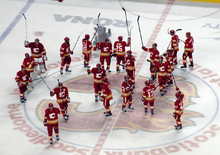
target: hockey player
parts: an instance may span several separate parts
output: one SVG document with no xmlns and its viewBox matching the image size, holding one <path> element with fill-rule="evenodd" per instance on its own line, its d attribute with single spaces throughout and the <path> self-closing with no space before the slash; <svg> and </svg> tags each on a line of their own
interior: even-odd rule
<svg viewBox="0 0 220 155">
<path fill-rule="evenodd" d="M 124 37 L 120 36 L 118 37 L 118 41 L 115 41 L 114 46 L 113 56 L 114 55 L 116 55 L 116 61 L 117 59 L 116 67 L 116 71 L 119 72 L 120 72 L 120 71 L 119 67 L 121 62 L 122 62 L 123 68 L 124 70 L 125 63 L 125 59 L 126 55 L 125 51 L 125 47 L 130 46 L 130 38 L 127 39 L 127 44 L 124 40 L 123 42 L 123 38 Z"/>
<path fill-rule="evenodd" d="M 175 95 L 177 99 L 176 100 L 174 103 L 175 111 L 173 114 L 174 119 L 175 117 L 176 123 L 177 125 L 174 126 L 176 129 L 177 130 L 183 129 L 182 128 L 181 118 L 180 120 L 182 113 L 183 115 L 183 102 L 184 94 L 182 93 L 178 87 L 176 87 L 177 93 Z"/>
<path fill-rule="evenodd" d="M 85 38 L 82 39 L 82 53 L 84 56 L 84 67 L 89 68 L 90 68 L 89 63 L 90 60 L 93 47 L 91 41 L 89 41 L 90 36 L 91 35 L 87 34 L 86 33 Z"/>
<path fill-rule="evenodd" d="M 70 101 L 69 93 L 68 92 L 68 88 L 64 86 L 63 87 L 63 83 L 59 82 L 58 87 L 54 88 L 54 90 L 52 91 L 50 91 L 50 95 L 52 98 L 55 94 L 56 95 L 57 101 L 58 105 L 59 104 L 63 117 L 67 122 L 69 115 L 67 114 L 68 104 Z"/>
<path fill-rule="evenodd" d="M 48 134 L 50 140 L 50 144 L 53 144 L 52 133 L 53 135 L 53 127 L 56 135 L 56 139 L 58 142 L 59 138 L 59 127 L 58 122 L 59 122 L 58 118 L 58 114 L 60 114 L 60 110 L 58 108 L 54 107 L 52 103 L 49 103 L 49 109 L 48 107 L 45 111 L 44 122 L 44 126 L 47 126 Z"/>
<path fill-rule="evenodd" d="M 114 99 L 113 98 L 111 88 L 110 83 L 106 77 L 105 79 L 104 77 L 103 82 L 104 83 L 102 89 L 102 94 L 100 100 L 103 101 L 103 106 L 104 106 L 106 110 L 107 111 L 103 113 L 107 115 L 105 116 L 108 117 L 112 115 L 110 108 L 110 100 Z"/>
<path fill-rule="evenodd" d="M 36 37 L 35 42 L 30 42 L 29 44 L 29 41 L 25 41 L 25 46 L 26 48 L 30 48 L 31 50 L 31 57 L 33 57 L 36 62 L 35 70 L 36 68 L 37 70 L 37 65 L 39 65 L 40 71 L 41 73 L 45 73 L 47 69 L 46 70 L 46 66 L 45 61 L 47 61 L 46 51 L 42 43 L 40 43 L 38 37 L 37 39 Z"/>
<path fill-rule="evenodd" d="M 36 71 L 34 70 L 36 62 L 35 61 L 28 53 L 25 53 L 25 57 L 23 61 L 23 65 L 25 65 L 27 73 L 28 73 L 28 77 L 30 77 L 33 81 L 36 77 Z M 28 82 L 28 86 L 27 87 L 29 91 L 30 89 L 30 92 L 33 88 L 34 87 L 33 82 Z"/>
<path fill-rule="evenodd" d="M 103 83 L 103 78 L 106 77 L 106 72 L 102 67 L 101 69 L 101 65 L 102 64 L 98 63 L 97 62 L 96 67 L 92 68 L 92 70 L 88 69 L 87 70 L 88 75 L 92 73 L 94 74 L 94 81 L 95 97 L 95 102 L 98 102 L 98 94 L 100 98 L 101 96 L 102 89 Z"/>
<path fill-rule="evenodd" d="M 145 81 L 145 87 L 143 88 L 143 92 L 141 100 L 142 100 L 144 105 L 145 113 L 147 113 L 148 103 L 150 106 L 152 116 L 154 113 L 154 100 L 155 102 L 154 92 L 156 89 L 155 85 L 154 85 L 153 81 L 149 82 L 151 81 Z"/>
<path fill-rule="evenodd" d="M 168 67 L 168 62 L 167 62 L 165 57 L 164 56 L 160 56 L 160 61 L 159 59 L 160 63 L 160 66 L 156 68 L 160 68 L 158 70 L 158 79 L 160 92 L 161 96 L 163 96 L 165 91 L 166 92 L 167 92 L 166 85 L 167 81 Z"/>
<path fill-rule="evenodd" d="M 71 72 L 71 70 L 69 70 L 69 67 L 71 62 L 71 58 L 70 54 L 73 54 L 73 51 L 70 50 L 70 45 L 69 40 L 71 40 L 67 37 L 65 37 L 64 40 L 65 42 L 61 45 L 60 50 L 61 63 L 60 72 L 61 76 L 63 73 L 63 69 L 66 64 L 66 68 L 65 71 L 67 72 Z"/>
<path fill-rule="evenodd" d="M 110 67 L 111 61 L 112 49 L 112 45 L 108 38 L 107 39 L 106 37 L 105 42 L 97 43 L 97 48 L 101 50 L 100 55 L 100 60 L 102 68 L 104 69 L 104 61 L 106 60 L 107 65 L 106 70 L 106 71 L 111 72 Z"/>
<path fill-rule="evenodd" d="M 174 61 L 173 52 L 175 52 L 171 49 L 168 49 L 165 58 L 166 56 L 166 59 L 168 63 L 168 70 L 167 79 L 167 83 L 166 87 L 169 87 L 172 83 L 173 85 L 172 77 L 172 73 L 174 70 Z"/>
<path fill-rule="evenodd" d="M 177 53 L 179 50 L 179 40 L 180 42 L 178 35 L 176 35 L 174 30 L 170 30 L 170 35 L 172 36 L 171 39 L 171 49 L 173 49 L 173 53 L 172 54 L 174 58 L 174 65 L 175 65 L 179 64 L 177 62 Z"/>
<path fill-rule="evenodd" d="M 124 77 L 124 81 L 122 83 L 122 94 L 123 100 L 122 111 L 126 112 L 126 109 L 125 108 L 127 103 L 129 104 L 128 107 L 129 110 L 134 110 L 134 108 L 132 108 L 132 95 L 133 89 L 131 80 L 129 80 L 129 78 L 126 74 Z"/>
<path fill-rule="evenodd" d="M 186 36 L 187 40 L 186 38 L 185 42 L 183 57 L 183 66 L 180 67 L 183 68 L 187 68 L 186 62 L 186 58 L 189 57 L 190 62 L 189 66 L 191 67 L 195 66 L 193 64 L 193 58 L 192 53 L 194 52 L 194 48 L 193 47 L 194 41 L 193 37 L 192 37 L 190 32 L 188 32 L 187 31 Z"/>
<path fill-rule="evenodd" d="M 132 81 L 132 87 L 135 88 L 135 59 L 132 54 L 132 51 L 128 50 L 127 52 L 127 56 L 125 60 L 126 64 L 125 62 L 125 66 L 127 74 L 127 75 Z"/>
<path fill-rule="evenodd" d="M 150 65 L 151 79 L 149 79 L 154 81 L 156 77 L 156 73 L 157 69 L 156 67 L 155 69 L 156 63 L 159 63 L 159 51 L 157 49 L 157 45 L 158 44 L 154 43 L 152 44 L 152 48 L 147 48 L 144 46 L 142 46 L 142 49 L 145 51 L 150 52 Z"/>
<path fill-rule="evenodd" d="M 15 79 L 15 81 L 16 81 L 19 88 L 19 93 L 20 91 L 19 97 L 20 95 L 20 101 L 21 103 L 25 103 L 27 99 L 25 97 L 25 93 L 27 89 L 27 85 L 28 81 L 31 82 L 32 82 L 32 80 L 28 75 L 27 70 L 26 72 L 26 67 L 25 65 L 21 65 L 21 70 L 17 72 Z"/>
</svg>

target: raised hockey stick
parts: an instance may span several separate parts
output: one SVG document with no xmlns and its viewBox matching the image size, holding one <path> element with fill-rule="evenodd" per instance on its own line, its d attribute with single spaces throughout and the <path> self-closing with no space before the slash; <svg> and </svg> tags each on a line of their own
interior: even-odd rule
<svg viewBox="0 0 220 155">
<path fill-rule="evenodd" d="M 131 38 L 131 31 L 133 27 L 133 25 L 130 29 L 130 40 Z M 131 39 L 130 41 L 130 51 L 131 49 Z"/>
<path fill-rule="evenodd" d="M 139 30 L 141 41 L 143 47 L 143 43 L 141 31 L 139 23 L 139 19 L 140 17 L 139 14 L 137 20 Z"/>
<path fill-rule="evenodd" d="M 26 34 L 26 41 L 28 41 L 27 30 L 27 19 L 24 13 L 22 13 L 23 16 L 25 20 L 25 24 Z"/>
<path fill-rule="evenodd" d="M 181 31 L 183 29 L 178 29 L 174 32 L 176 33 L 177 31 Z M 170 34 L 169 27 L 167 31 L 169 35 L 170 35 Z M 180 39 L 179 39 L 181 42 L 185 43 L 185 41 L 184 41 Z"/>
<path fill-rule="evenodd" d="M 177 31 L 181 31 L 183 29 L 179 29 L 175 30 L 175 34 Z M 170 35 L 170 34 L 169 27 L 167 31 L 169 35 Z"/>
<path fill-rule="evenodd" d="M 36 71 L 39 75 L 49 90 L 51 91 L 51 90 L 43 78 L 37 70 L 38 69 L 35 69 Z"/>
<path fill-rule="evenodd" d="M 81 32 L 77 39 L 77 40 L 72 50 L 73 52 L 75 48 L 78 41 L 80 37 L 83 32 Z"/>
<path fill-rule="evenodd" d="M 126 11 L 124 7 L 122 7 L 123 11 L 125 12 L 125 16 L 127 28 L 128 37 L 130 37 L 129 31 L 128 28 L 128 24 Z"/>
<path fill-rule="evenodd" d="M 96 35 L 98 31 L 99 27 L 99 18 L 101 13 L 99 13 L 98 16 L 98 24 L 97 25 L 98 27 L 91 40 L 91 43 L 92 41 Z"/>
</svg>

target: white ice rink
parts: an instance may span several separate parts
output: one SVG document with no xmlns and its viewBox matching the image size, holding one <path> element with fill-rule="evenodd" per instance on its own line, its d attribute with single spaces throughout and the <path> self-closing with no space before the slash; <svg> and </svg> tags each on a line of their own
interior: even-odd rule
<svg viewBox="0 0 220 155">
<path fill-rule="evenodd" d="M 0 0 L 0 60 L 1 78 L 0 131 L 0 155 L 64 155 L 68 154 L 77 155 L 174 155 L 219 155 L 220 123 L 219 106 L 220 88 L 220 50 L 220 14 L 219 3 L 200 3 L 162 0 L 157 2 L 149 0 L 65 0 L 61 3 L 50 0 Z M 122 100 L 121 95 L 121 85 L 125 72 L 116 75 L 116 59 L 112 58 L 111 68 L 112 72 L 106 74 L 111 84 L 114 98 L 111 102 L 113 117 L 105 118 L 102 102 L 94 102 L 93 77 L 87 75 L 86 70 L 83 66 L 83 57 L 81 51 L 81 41 L 85 34 L 89 34 L 92 38 L 97 21 L 97 17 L 100 12 L 100 24 L 111 30 L 112 34 L 110 38 L 112 42 L 116 41 L 119 35 L 123 36 L 125 41 L 128 37 L 123 6 L 126 10 L 129 30 L 131 30 L 131 49 L 136 59 L 136 86 L 133 98 L 134 111 L 125 113 L 121 111 Z M 175 69 L 174 74 L 177 85 L 185 95 L 184 102 L 184 113 L 182 117 L 183 129 L 179 131 L 174 130 L 175 121 L 172 115 L 174 108 L 173 103 L 175 99 L 175 86 L 169 87 L 167 93 L 161 98 L 158 88 L 155 92 L 155 112 L 153 116 L 149 113 L 145 114 L 141 98 L 144 81 L 150 77 L 149 64 L 146 60 L 150 56 L 141 49 L 141 41 L 137 21 L 138 14 L 144 46 L 150 47 L 155 41 L 161 54 L 165 52 L 170 40 L 167 30 L 182 28 L 177 33 L 180 39 L 185 40 L 185 33 L 190 31 L 195 40 L 193 58 L 194 56 L 194 68 L 180 69 L 184 45 L 180 42 L 180 50 L 178 54 L 178 64 Z M 49 73 L 45 80 L 50 89 L 56 88 L 57 82 L 54 75 L 69 88 L 71 102 L 68 110 L 71 118 L 66 122 L 60 115 L 60 142 L 55 140 L 51 146 L 48 139 L 47 130 L 43 125 L 43 116 L 49 102 L 53 103 L 57 106 L 56 97 L 50 97 L 48 88 L 41 79 L 34 81 L 35 86 L 33 90 L 27 93 L 27 101 L 24 105 L 20 103 L 18 89 L 14 79 L 23 61 L 25 52 L 30 53 L 30 49 L 23 48 L 26 37 L 25 20 L 21 13 L 26 14 L 27 22 L 27 34 L 29 42 L 38 37 L 46 50 L 48 59 L 46 63 Z M 73 72 L 60 75 L 59 71 L 60 65 L 59 49 L 65 37 L 69 37 L 72 49 L 81 32 L 83 32 L 75 48 L 70 68 Z M 93 68 L 99 60 L 99 51 L 94 51 L 90 64 Z"/>
</svg>

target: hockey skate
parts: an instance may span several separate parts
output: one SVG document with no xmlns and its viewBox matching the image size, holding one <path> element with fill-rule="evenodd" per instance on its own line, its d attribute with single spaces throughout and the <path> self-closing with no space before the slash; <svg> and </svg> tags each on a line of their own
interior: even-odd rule
<svg viewBox="0 0 220 155">
<path fill-rule="evenodd" d="M 135 84 L 132 85 L 133 89 L 135 89 Z"/>
<path fill-rule="evenodd" d="M 167 89 L 163 89 L 164 92 L 167 92 Z"/>
<path fill-rule="evenodd" d="M 189 67 L 194 67 L 193 62 L 190 64 L 189 63 Z"/>
<path fill-rule="evenodd" d="M 124 108 L 122 108 L 122 111 L 126 112 L 126 109 Z"/>
<path fill-rule="evenodd" d="M 59 141 L 59 137 L 56 137 L 56 140 Z"/>
<path fill-rule="evenodd" d="M 181 68 L 188 68 L 186 67 L 188 66 L 185 65 L 181 66 Z"/>
<path fill-rule="evenodd" d="M 182 126 L 178 126 L 177 125 L 176 130 L 178 130 L 182 129 Z"/>
<path fill-rule="evenodd" d="M 67 122 L 68 118 L 67 115 L 66 117 L 65 115 L 64 118 Z"/>
<path fill-rule="evenodd" d="M 151 112 L 152 116 L 154 113 L 154 111 L 152 109 Z"/>
<path fill-rule="evenodd" d="M 145 109 L 145 113 L 147 113 L 147 109 Z"/>
<path fill-rule="evenodd" d="M 164 96 L 164 93 L 162 91 L 160 92 L 161 96 Z"/>
<path fill-rule="evenodd" d="M 60 70 L 60 74 L 62 75 L 63 74 L 63 70 Z"/>
<path fill-rule="evenodd" d="M 134 108 L 130 106 L 127 108 L 132 111 L 133 109 L 134 111 Z"/>
<path fill-rule="evenodd" d="M 64 70 L 67 72 L 71 72 L 72 71 L 68 69 Z"/>
<path fill-rule="evenodd" d="M 105 115 L 109 113 L 108 112 L 104 112 Z"/>
<path fill-rule="evenodd" d="M 117 73 L 120 73 L 121 70 L 119 69 L 115 71 L 117 71 Z"/>
<path fill-rule="evenodd" d="M 50 140 L 50 144 L 53 144 L 53 140 Z"/>
<path fill-rule="evenodd" d="M 112 116 L 112 113 L 110 113 L 112 112 L 108 113 L 107 112 L 106 117 Z"/>
<path fill-rule="evenodd" d="M 23 98 L 20 98 L 20 102 L 23 103 L 25 103 L 27 99 L 25 97 L 21 97 Z"/>
<path fill-rule="evenodd" d="M 110 71 L 112 70 L 108 69 L 105 71 L 112 72 Z"/>
<path fill-rule="evenodd" d="M 95 102 L 98 102 L 98 98 L 99 97 L 95 96 Z"/>
</svg>

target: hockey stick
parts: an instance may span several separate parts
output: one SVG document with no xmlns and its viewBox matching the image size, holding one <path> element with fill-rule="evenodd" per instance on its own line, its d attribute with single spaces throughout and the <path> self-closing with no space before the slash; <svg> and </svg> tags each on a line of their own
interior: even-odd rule
<svg viewBox="0 0 220 155">
<path fill-rule="evenodd" d="M 40 79 L 42 78 L 37 78 L 33 79 L 33 81 L 35 81 Z M 47 77 L 47 76 L 49 72 L 47 72 L 45 76 L 43 78 Z"/>
<path fill-rule="evenodd" d="M 92 41 L 96 35 L 98 31 L 99 27 L 99 18 L 101 13 L 99 13 L 98 16 L 98 24 L 97 25 L 98 27 L 91 40 L 91 43 Z"/>
<path fill-rule="evenodd" d="M 139 30 L 141 41 L 143 47 L 143 42 L 142 38 L 141 31 L 139 23 L 139 20 L 140 16 L 138 15 L 137 21 Z"/>
<path fill-rule="evenodd" d="M 127 28 L 128 38 L 130 35 L 129 36 L 128 24 L 126 11 L 124 7 L 122 7 L 122 8 L 125 13 L 126 22 Z"/>
<path fill-rule="evenodd" d="M 167 31 L 169 35 L 171 35 L 169 29 L 169 27 Z M 174 32 L 176 33 L 177 31 L 181 31 L 183 29 L 178 29 Z M 181 42 L 185 43 L 183 40 L 179 39 Z"/>
<path fill-rule="evenodd" d="M 26 33 L 26 41 L 28 41 L 27 32 L 27 20 L 25 15 L 24 14 L 23 12 L 22 15 L 23 15 L 25 19 L 25 23 Z"/>
<path fill-rule="evenodd" d="M 183 29 L 179 29 L 175 30 L 175 34 L 177 31 L 181 31 Z M 169 35 L 170 35 L 170 34 L 169 27 L 167 31 Z"/>
<path fill-rule="evenodd" d="M 36 71 L 39 75 L 49 90 L 51 91 L 51 90 L 43 78 L 37 70 L 38 69 L 35 69 Z"/>
<path fill-rule="evenodd" d="M 175 79 L 173 75 L 172 73 L 172 76 L 174 81 L 175 87 L 177 87 Z"/>
<path fill-rule="evenodd" d="M 81 32 L 77 39 L 77 40 L 72 50 L 73 52 L 74 50 L 76 45 L 80 37 L 83 32 Z"/>
<path fill-rule="evenodd" d="M 133 25 L 130 29 L 130 51 L 131 49 L 131 31 L 133 27 Z"/>
</svg>

